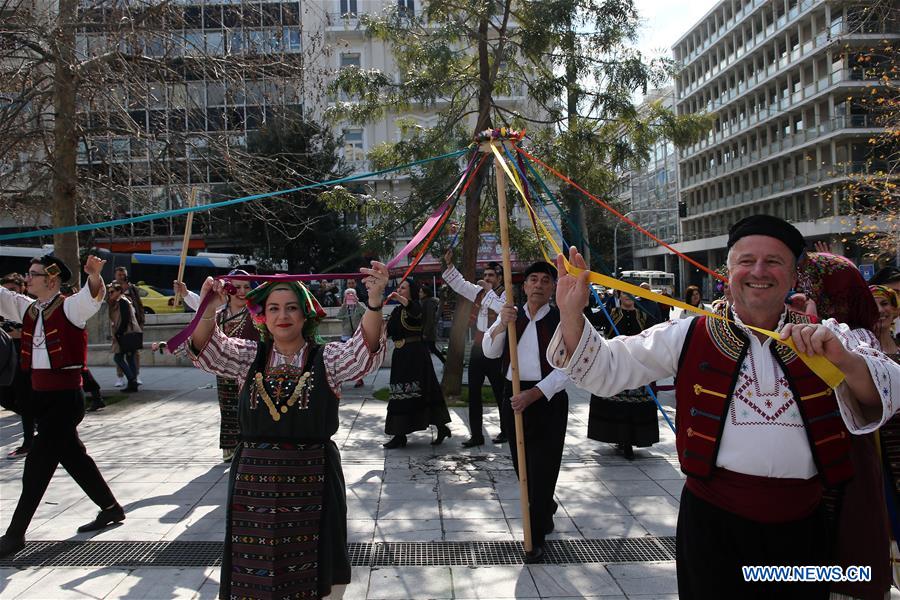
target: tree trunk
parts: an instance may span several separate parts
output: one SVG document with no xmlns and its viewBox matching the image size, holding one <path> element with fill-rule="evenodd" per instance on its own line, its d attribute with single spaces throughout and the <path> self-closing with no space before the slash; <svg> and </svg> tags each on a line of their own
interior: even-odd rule
<svg viewBox="0 0 900 600">
<path fill-rule="evenodd" d="M 75 45 L 74 24 L 77 0 L 60 0 L 56 34 L 56 60 L 54 78 L 54 145 L 51 159 L 52 169 L 52 224 L 54 228 L 76 225 L 76 196 L 77 192 L 75 112 L 76 100 L 75 62 L 74 49 Z M 64 261 L 73 272 L 72 283 L 80 283 L 80 264 L 78 234 L 74 233 L 54 234 L 54 255 Z"/>
<path fill-rule="evenodd" d="M 451 329 L 448 352 L 443 372 L 442 387 L 445 397 L 459 396 L 461 391 L 466 335 L 473 304 L 458 295 Z M 468 281 L 475 281 L 476 271 L 477 252 L 480 240 L 480 200 L 483 187 L 487 177 L 488 169 L 484 168 L 476 174 L 476 179 L 469 187 L 466 193 L 466 211 L 464 228 L 461 272 Z M 492 127 L 490 115 L 492 82 L 491 84 L 488 39 L 488 20 L 484 17 L 479 24 L 478 52 L 480 81 L 479 100 L 479 112 L 473 137 L 479 132 Z"/>
</svg>

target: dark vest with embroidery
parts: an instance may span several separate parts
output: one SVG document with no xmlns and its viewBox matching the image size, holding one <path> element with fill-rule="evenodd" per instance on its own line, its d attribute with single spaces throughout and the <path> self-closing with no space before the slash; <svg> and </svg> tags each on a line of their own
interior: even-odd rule
<svg viewBox="0 0 900 600">
<path fill-rule="evenodd" d="M 555 307 L 551 307 L 549 312 L 542 318 L 536 322 L 540 364 L 542 378 L 548 376 L 553 369 L 546 358 L 547 349 L 560 320 L 559 310 Z M 516 323 L 517 340 L 521 340 L 523 334 L 529 323 L 529 319 L 525 312 L 524 307 L 519 307 Z M 509 344 L 505 343 L 501 362 L 501 373 L 505 376 L 510 364 L 509 349 Z"/>
<path fill-rule="evenodd" d="M 263 374 L 263 384 L 270 399 L 276 399 L 278 392 L 267 379 L 266 367 L 272 344 L 260 342 L 258 346 L 256 358 L 241 389 L 239 401 L 239 419 L 241 430 L 241 439 L 247 441 L 284 441 L 311 443 L 329 440 L 338 428 L 338 399 L 329 387 L 324 360 L 323 346 L 311 344 L 307 352 L 307 358 L 301 373 L 311 372 L 294 404 L 283 409 L 284 403 L 276 405 L 277 419 L 273 418 L 272 411 L 257 388 L 257 373 Z M 298 384 L 296 378 L 282 381 L 282 398 L 291 395 Z M 298 431 L 309 432 L 298 436 Z"/>
<path fill-rule="evenodd" d="M 66 297 L 59 295 L 43 310 L 43 334 L 45 338 L 45 345 L 52 370 L 76 366 L 82 367 L 86 366 L 87 350 L 87 331 L 71 323 L 65 315 L 63 305 Z M 33 339 L 37 321 L 41 314 L 35 301 L 28 309 L 23 318 L 23 327 L 21 341 L 21 357 L 20 366 L 23 371 L 31 370 L 33 347 Z"/>
<path fill-rule="evenodd" d="M 713 475 L 726 419 L 740 370 L 749 348 L 747 337 L 738 327 L 720 320 L 702 316 L 694 319 L 690 327 L 680 359 L 676 387 L 677 414 L 676 419 L 676 447 L 683 473 L 704 479 Z M 833 486 L 852 477 L 853 469 L 850 459 L 850 435 L 841 417 L 834 393 L 789 347 L 773 342 L 769 347 L 785 376 L 803 422 L 816 467 L 826 485 Z"/>
</svg>

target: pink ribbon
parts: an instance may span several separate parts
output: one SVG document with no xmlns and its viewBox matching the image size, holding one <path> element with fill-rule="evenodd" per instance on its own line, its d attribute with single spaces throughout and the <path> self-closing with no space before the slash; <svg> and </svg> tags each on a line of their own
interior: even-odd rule
<svg viewBox="0 0 900 600">
<path fill-rule="evenodd" d="M 224 280 L 274 282 L 307 281 L 325 279 L 354 279 L 363 277 L 362 273 L 294 274 L 258 275 L 225 275 L 215 279 Z M 411 250 L 421 243 L 434 228 L 451 205 L 449 197 L 435 210 L 406 246 L 393 258 L 386 265 L 389 269 L 393 268 L 408 255 Z M 186 341 L 194 332 L 207 308 L 215 295 L 208 293 L 202 300 L 200 305 L 197 309 L 194 317 L 187 327 L 167 341 L 167 349 L 172 352 Z"/>
</svg>

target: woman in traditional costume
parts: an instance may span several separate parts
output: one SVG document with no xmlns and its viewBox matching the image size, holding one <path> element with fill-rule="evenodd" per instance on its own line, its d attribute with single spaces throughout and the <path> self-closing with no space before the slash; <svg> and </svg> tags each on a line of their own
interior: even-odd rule
<svg viewBox="0 0 900 600">
<path fill-rule="evenodd" d="M 233 280 L 228 287 L 228 301 L 219 308 L 216 315 L 217 326 L 225 336 L 254 341 L 259 341 L 260 337 L 247 306 L 247 294 L 252 288 L 251 282 Z M 239 380 L 216 376 L 217 391 L 220 414 L 220 428 L 219 445 L 223 455 L 223 462 L 231 462 L 239 441 L 238 398 L 240 384 Z M 176 289 L 184 299 L 186 305 L 197 311 L 200 302 L 197 295 L 187 291 L 183 283 L 175 282 Z M 228 275 L 249 275 L 245 270 L 235 269 Z"/>
<path fill-rule="evenodd" d="M 406 435 L 412 432 L 425 430 L 431 425 L 437 426 L 437 437 L 430 443 L 437 446 L 452 434 L 447 425 L 451 419 L 431 360 L 430 353 L 423 336 L 423 316 L 419 296 L 418 284 L 411 280 L 406 280 L 387 298 L 401 303 L 392 312 L 387 324 L 387 334 L 393 341 L 395 346 L 392 356 L 390 379 L 390 393 L 387 410 L 385 433 L 394 436 L 382 446 L 389 449 L 405 446 L 407 442 Z"/>
<path fill-rule="evenodd" d="M 832 563 L 846 568 L 852 565 L 866 565 L 872 567 L 871 580 L 864 582 L 835 582 L 830 585 L 831 598 L 884 598 L 889 591 L 891 580 L 889 557 L 890 546 L 882 470 L 878 456 L 876 433 L 850 436 L 850 455 L 855 476 L 842 486 L 825 490 L 821 506 L 829 535 L 833 540 Z M 821 321 L 832 318 L 854 330 L 874 332 L 878 318 L 877 307 L 865 281 L 854 263 L 847 258 L 826 252 L 807 252 L 798 265 L 798 277 L 795 290 L 806 298 L 805 312 L 817 317 Z M 873 333 L 869 344 L 877 349 L 877 342 Z M 789 306 L 797 310 L 798 305 L 792 296 Z"/>
<path fill-rule="evenodd" d="M 378 369 L 386 353 L 381 305 L 388 269 L 375 261 L 372 269 L 363 269 L 370 307 L 350 341 L 322 344 L 316 326 L 325 313 L 308 289 L 299 282 L 267 282 L 247 294 L 248 305 L 264 333 L 259 342 L 226 336 L 218 326 L 216 302 L 209 303 L 189 341 L 183 345 L 196 366 L 208 372 L 242 382 L 239 397 L 240 440 L 233 460 L 228 495 L 226 533 L 220 592 L 220 598 L 299 598 L 340 597 L 351 576 L 347 542 L 345 486 L 337 447 L 331 438 L 338 428 L 338 407 L 341 385 Z M 216 294 L 222 303 L 228 299 L 222 282 L 207 278 L 201 294 Z"/>
<path fill-rule="evenodd" d="M 659 441 L 659 431 L 655 403 L 644 387 L 625 391 L 611 398 L 603 398 L 591 395 L 588 428 L 588 437 L 593 440 L 616 444 L 625 457 L 631 461 L 634 457 L 633 446 L 648 447 Z M 634 297 L 624 292 L 618 292 L 620 305 L 609 312 L 615 327 L 609 327 L 606 337 L 611 339 L 617 335 L 633 336 L 654 324 L 652 317 L 637 308 Z"/>
</svg>

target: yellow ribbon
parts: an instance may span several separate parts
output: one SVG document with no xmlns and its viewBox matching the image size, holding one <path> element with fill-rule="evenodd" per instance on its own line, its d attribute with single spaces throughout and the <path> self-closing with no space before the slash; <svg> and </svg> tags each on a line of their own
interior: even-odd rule
<svg viewBox="0 0 900 600">
<path fill-rule="evenodd" d="M 604 286 L 657 302 L 713 318 L 730 322 L 729 318 L 706 310 L 605 275 L 590 271 L 588 281 Z M 491 142 L 490 147 L 498 163 L 512 182 L 532 216 L 532 220 L 541 230 L 535 229 L 541 250 L 547 262 L 555 264 L 554 260 L 549 256 L 543 243 L 541 233 L 551 246 L 557 255 L 562 255 L 568 273 L 577 277 L 583 270 L 571 264 L 546 227 L 540 220 L 530 203 L 519 179 L 511 170 L 497 148 L 495 143 Z M 822 355 L 809 355 L 799 352 L 791 339 L 782 340 L 778 333 L 745 324 L 749 329 L 763 334 L 791 348 L 812 371 L 830 387 L 834 388 L 844 380 L 844 374 Z"/>
</svg>

